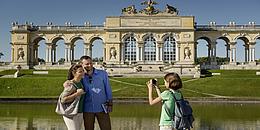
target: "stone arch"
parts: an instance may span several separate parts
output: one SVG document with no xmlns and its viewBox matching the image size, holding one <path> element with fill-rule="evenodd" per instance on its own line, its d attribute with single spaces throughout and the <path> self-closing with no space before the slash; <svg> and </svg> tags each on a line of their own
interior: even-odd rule
<svg viewBox="0 0 260 130">
<path fill-rule="evenodd" d="M 145 33 L 147 34 L 143 34 L 142 39 L 143 42 L 147 37 L 152 36 L 155 40 L 157 43 L 158 39 L 154 33 Z"/>
<path fill-rule="evenodd" d="M 210 38 L 205 36 L 201 36 L 203 37 L 199 37 L 195 40 L 197 41 L 201 39 L 207 41 L 208 44 L 212 44 L 210 43 L 212 42 Z"/>
<path fill-rule="evenodd" d="M 30 50 L 31 62 L 32 64 L 37 65 L 42 64 L 47 61 L 46 56 L 46 50 L 45 52 L 46 47 L 46 43 L 47 39 L 45 35 L 38 35 L 36 36 L 31 38 L 31 41 L 33 45 L 32 48 L 32 50 Z M 43 42 L 44 41 L 46 42 Z"/>
<path fill-rule="evenodd" d="M 127 38 L 132 37 L 137 41 L 137 39 L 138 39 L 136 34 L 131 32 L 128 33 L 122 36 L 121 42 L 123 43 Z"/>
<path fill-rule="evenodd" d="M 230 40 L 232 39 L 228 39 L 231 37 L 223 36 L 223 35 L 219 37 L 218 37 L 216 41 L 216 59 L 217 57 L 216 62 L 219 64 L 225 64 L 229 63 L 230 59 L 229 60 L 230 54 Z M 223 44 L 219 44 L 219 43 L 223 43 L 223 42 L 218 40 L 222 40 L 224 41 L 224 46 Z"/>
<path fill-rule="evenodd" d="M 123 60 L 124 61 L 129 63 L 130 64 L 137 61 L 135 60 L 138 58 L 136 54 L 137 50 L 136 49 L 138 45 L 137 42 L 137 37 L 134 33 L 130 32 L 128 33 L 127 33 L 123 36 L 121 41 L 122 43 L 120 49 L 121 47 L 121 55 L 122 53 L 121 57 Z"/>
<path fill-rule="evenodd" d="M 240 34 L 235 37 L 234 36 L 234 41 L 238 40 L 239 39 L 243 40 L 244 42 L 248 43 L 250 41 L 251 41 L 252 38 L 246 34 L 244 33 L 240 33 Z M 247 42 L 246 42 L 246 41 L 247 41 Z"/>
<path fill-rule="evenodd" d="M 81 36 L 74 36 L 69 39 L 69 40 L 71 44 L 73 44 L 78 40 L 83 40 L 84 43 L 87 43 L 85 42 L 86 40 Z"/>
<path fill-rule="evenodd" d="M 237 62 L 248 62 L 249 60 L 249 43 L 250 39 L 249 41 L 248 37 L 241 35 L 240 35 L 236 37 L 235 40 L 235 50 L 237 50 L 233 53 L 236 55 L 234 59 L 236 63 Z M 238 43 L 241 43 L 237 40 L 239 40 L 243 41 L 242 46 L 240 46 L 242 45 Z"/>
<path fill-rule="evenodd" d="M 250 39 L 249 41 L 248 37 L 242 36 L 238 37 L 236 37 L 235 41 L 239 40 L 239 39 L 243 41 L 244 41 L 245 44 L 249 44 Z"/>
<path fill-rule="evenodd" d="M 103 37 L 99 35 L 93 35 L 89 37 L 87 41 L 89 41 L 90 45 L 91 44 L 96 40 L 98 39 L 103 41 L 104 42 L 105 42 Z"/>
<path fill-rule="evenodd" d="M 56 42 L 60 40 L 64 40 L 65 44 L 66 42 L 64 36 L 55 36 L 50 39 L 51 43 L 56 44 Z"/>
<path fill-rule="evenodd" d="M 105 42 L 103 37 L 99 35 L 91 35 L 93 36 L 89 37 L 88 42 L 89 40 L 88 45 L 88 55 L 92 57 L 93 62 L 99 62 L 101 59 L 98 58 L 103 58 L 102 60 L 106 59 L 106 45 L 104 44 Z M 96 45 L 96 42 L 95 44 L 93 43 L 97 40 L 101 40 L 102 42 L 100 45 L 98 41 Z M 99 51 L 95 50 L 98 48 Z M 100 57 L 95 57 L 97 56 L 102 56 Z M 99 54 L 102 53 L 104 54 Z M 96 54 L 98 55 L 95 55 Z M 96 59 L 97 58 L 99 59 Z M 96 61 L 97 60 L 99 61 Z"/>
<path fill-rule="evenodd" d="M 232 41 L 233 40 L 231 36 L 227 33 L 223 33 L 222 35 L 217 38 L 217 39 L 221 39 L 220 38 L 225 41 L 230 41 L 228 43 Z"/>
<path fill-rule="evenodd" d="M 198 37 L 196 40 L 197 44 L 196 45 L 196 52 L 195 56 L 198 63 L 203 64 L 211 64 L 212 58 L 213 57 L 211 45 L 212 44 L 212 40 L 208 37 L 206 36 L 200 36 L 202 37 Z M 203 54 L 201 58 L 203 58 L 207 57 L 206 61 L 202 60 L 201 62 L 199 58 L 200 57 L 199 55 L 200 53 L 202 54 L 200 50 L 199 52 L 199 47 L 198 43 L 199 45 L 198 41 L 200 40 L 204 40 L 206 41 L 206 45 L 207 51 L 205 54 Z"/>
<path fill-rule="evenodd" d="M 230 43 L 230 39 L 229 38 L 224 36 L 221 36 L 216 39 L 219 39 L 224 40 L 228 45 Z"/>
<path fill-rule="evenodd" d="M 258 38 L 260 41 L 260 34 L 257 34 L 253 39 L 255 43 Z"/>
<path fill-rule="evenodd" d="M 36 36 L 31 38 L 31 42 L 37 44 L 42 40 L 46 40 L 45 41 L 47 40 L 46 36 L 42 35 L 38 35 L 40 36 Z"/>
<path fill-rule="evenodd" d="M 176 40 L 174 41 L 179 41 L 179 38 L 178 34 L 172 33 L 166 33 L 162 35 L 161 41 L 165 41 L 165 39 L 169 37 L 172 37 Z"/>
</svg>

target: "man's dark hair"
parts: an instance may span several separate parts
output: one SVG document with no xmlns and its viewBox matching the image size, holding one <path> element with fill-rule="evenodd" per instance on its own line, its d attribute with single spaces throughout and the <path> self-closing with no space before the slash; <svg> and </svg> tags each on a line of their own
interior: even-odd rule
<svg viewBox="0 0 260 130">
<path fill-rule="evenodd" d="M 88 60 L 88 59 L 92 60 L 93 59 L 89 56 L 85 55 L 80 58 L 80 62 L 81 64 L 83 60 Z"/>
</svg>

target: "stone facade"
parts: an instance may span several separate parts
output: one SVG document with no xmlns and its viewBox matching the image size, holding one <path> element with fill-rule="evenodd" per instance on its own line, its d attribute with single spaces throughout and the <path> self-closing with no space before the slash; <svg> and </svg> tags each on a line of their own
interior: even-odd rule
<svg viewBox="0 0 260 130">
<path fill-rule="evenodd" d="M 101 39 L 105 47 L 98 50 L 103 52 L 103 61 L 109 66 L 111 65 L 115 67 L 126 66 L 130 68 L 141 66 L 144 68 L 151 68 L 151 66 L 156 66 L 156 70 L 161 67 L 160 71 L 165 71 L 169 70 L 182 72 L 183 67 L 187 69 L 187 73 L 196 73 L 195 64 L 195 60 L 197 57 L 197 40 L 202 39 L 208 41 L 208 55 L 211 67 L 216 65 L 216 39 L 223 39 L 227 44 L 227 58 L 231 59 L 228 64 L 232 65 L 236 64 L 236 40 L 240 39 L 244 41 L 246 50 L 245 57 L 245 62 L 251 65 L 256 65 L 255 58 L 255 49 L 256 39 L 259 39 L 260 33 L 260 28 L 252 23 L 247 26 L 242 26 L 231 23 L 228 25 L 216 25 L 215 22 L 211 22 L 210 25 L 196 25 L 195 20 L 193 16 L 179 16 L 177 8 L 167 5 L 163 12 L 153 6 L 157 3 L 151 1 L 145 1 L 142 5 L 147 5 L 143 10 L 137 11 L 134 5 L 122 9 L 122 16 L 107 16 L 104 25 L 97 26 L 93 26 L 87 21 L 85 25 L 73 26 L 68 22 L 65 26 L 55 26 L 50 23 L 46 26 L 35 26 L 27 23 L 22 25 L 13 22 L 11 34 L 12 56 L 12 65 L 18 65 L 27 66 L 31 68 L 39 68 L 38 54 L 39 44 L 40 40 L 45 40 L 46 48 L 45 65 L 56 68 L 54 65 L 57 62 L 56 55 L 57 40 L 63 39 L 65 43 L 65 66 L 71 64 L 74 60 L 74 43 L 79 39 L 84 40 L 84 53 L 81 55 L 87 55 L 92 56 L 92 45 L 94 40 Z"/>
</svg>

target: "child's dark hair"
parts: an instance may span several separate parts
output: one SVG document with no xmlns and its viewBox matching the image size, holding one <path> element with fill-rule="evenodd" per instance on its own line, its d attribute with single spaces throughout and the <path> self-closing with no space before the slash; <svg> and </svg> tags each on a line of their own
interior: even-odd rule
<svg viewBox="0 0 260 130">
<path fill-rule="evenodd" d="M 68 72 L 67 80 L 68 78 L 68 80 L 72 80 L 74 78 L 74 74 L 75 74 L 78 68 L 82 68 L 82 65 L 79 64 L 75 64 L 71 66 Z"/>
<path fill-rule="evenodd" d="M 169 88 L 175 90 L 182 88 L 182 83 L 181 79 L 177 73 L 169 73 L 164 76 L 164 80 L 168 82 L 169 84 Z"/>
</svg>

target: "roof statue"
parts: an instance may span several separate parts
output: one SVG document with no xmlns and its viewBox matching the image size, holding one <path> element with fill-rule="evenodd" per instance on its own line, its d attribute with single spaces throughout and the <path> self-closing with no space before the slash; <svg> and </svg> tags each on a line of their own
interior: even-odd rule
<svg viewBox="0 0 260 130">
<path fill-rule="evenodd" d="M 144 13 L 150 15 L 159 13 L 159 10 L 155 9 L 153 5 L 159 4 L 157 2 L 150 0 L 149 1 L 145 1 L 140 4 L 143 5 L 147 5 L 145 9 L 141 10 L 140 13 Z"/>
<path fill-rule="evenodd" d="M 168 4 L 166 4 L 166 8 L 165 12 L 167 13 L 179 15 L 178 14 L 179 11 L 177 10 L 178 9 Z"/>
<path fill-rule="evenodd" d="M 147 6 L 143 9 L 142 9 L 139 11 L 136 10 L 135 5 L 131 5 L 127 7 L 122 9 L 122 14 L 125 15 L 135 15 L 139 16 L 142 15 L 140 16 L 149 15 L 159 15 L 174 16 L 178 15 L 178 11 L 177 8 L 174 7 L 168 4 L 167 3 L 165 11 L 160 11 L 160 10 L 155 8 L 155 7 L 153 6 L 159 4 L 156 1 L 152 0 L 149 0 L 142 2 L 141 5 L 145 5 Z"/>
<path fill-rule="evenodd" d="M 122 13 L 132 14 L 136 14 L 137 13 L 135 7 L 135 5 L 130 5 L 132 6 L 129 6 L 125 8 L 122 9 Z"/>
</svg>

